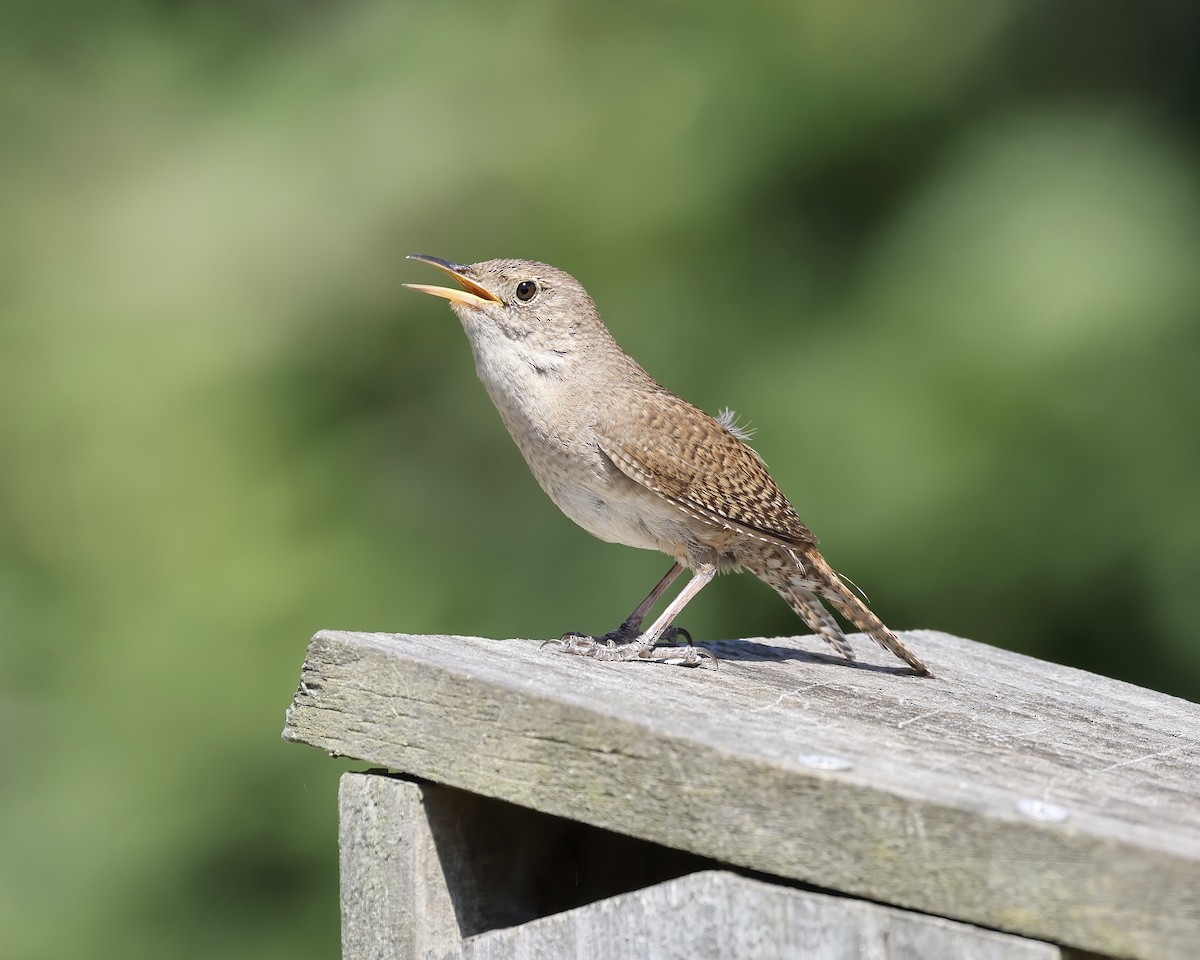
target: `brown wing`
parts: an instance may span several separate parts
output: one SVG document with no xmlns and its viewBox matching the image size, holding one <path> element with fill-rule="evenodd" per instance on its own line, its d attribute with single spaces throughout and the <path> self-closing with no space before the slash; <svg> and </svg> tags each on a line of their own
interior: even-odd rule
<svg viewBox="0 0 1200 960">
<path fill-rule="evenodd" d="M 816 545 L 818 541 L 801 520 L 769 474 L 763 461 L 755 452 L 708 415 L 660 387 L 651 391 L 622 391 L 612 397 L 612 412 L 596 426 L 600 450 L 627 476 L 672 501 L 685 510 L 722 525 L 734 527 L 790 545 Z"/>
</svg>

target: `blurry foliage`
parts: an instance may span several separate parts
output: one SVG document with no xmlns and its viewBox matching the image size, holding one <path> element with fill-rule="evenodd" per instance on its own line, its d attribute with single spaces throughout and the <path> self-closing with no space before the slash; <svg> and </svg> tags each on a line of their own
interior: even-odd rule
<svg viewBox="0 0 1200 960">
<path fill-rule="evenodd" d="M 463 260 L 512 255 L 547 259 L 576 273 L 595 295 L 618 338 L 662 381 L 713 412 L 729 403 L 759 429 L 755 443 L 836 564 L 865 586 L 889 623 L 943 629 L 1200 699 L 1200 509 L 1200 339 L 1197 8 L 1088 2 L 633 4 L 38 3 L 18 0 L 0 12 L 0 615 L 4 785 L 0 786 L 0 927 L 10 957 L 326 957 L 336 952 L 335 762 L 277 740 L 307 638 L 318 627 L 527 636 L 612 628 L 667 565 L 665 559 L 595 542 L 561 518 L 535 487 L 477 382 L 454 316 L 399 284 L 430 277 L 401 256 L 417 250 Z M 795 633 L 802 627 L 768 590 L 745 577 L 722 579 L 688 610 L 697 637 Z"/>
</svg>

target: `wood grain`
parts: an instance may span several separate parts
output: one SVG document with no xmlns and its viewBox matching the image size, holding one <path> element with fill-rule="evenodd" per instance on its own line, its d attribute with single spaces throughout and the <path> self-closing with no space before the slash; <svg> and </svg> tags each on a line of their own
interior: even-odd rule
<svg viewBox="0 0 1200 960">
<path fill-rule="evenodd" d="M 800 890 L 705 867 L 688 874 L 595 898 L 586 896 L 572 909 L 555 909 L 545 902 L 545 882 L 579 886 L 547 861 L 579 841 L 562 834 L 563 821 L 439 785 L 412 782 L 384 775 L 348 773 L 341 780 L 342 960 L 545 960 L 659 960 L 803 958 L 807 960 L 1063 960 L 1063 952 L 1052 945 L 863 901 Z"/>
<path fill-rule="evenodd" d="M 939 633 L 916 631 L 903 634 L 939 677 L 916 678 L 857 641 L 865 660 L 852 666 L 816 652 L 812 637 L 706 644 L 723 659 L 718 670 L 691 670 L 654 663 L 601 663 L 558 655 L 527 640 L 323 632 L 314 636 L 283 737 L 492 797 L 830 890 L 1119 957 L 1194 959 L 1200 939 L 1200 722 L 1195 704 Z"/>
<path fill-rule="evenodd" d="M 514 927 L 483 934 L 442 955 L 447 960 L 653 960 L 773 960 L 780 957 L 801 960 L 1022 960 L 1062 960 L 1063 952 L 1053 945 L 861 901 L 786 888 L 726 872 L 704 871 Z"/>
</svg>

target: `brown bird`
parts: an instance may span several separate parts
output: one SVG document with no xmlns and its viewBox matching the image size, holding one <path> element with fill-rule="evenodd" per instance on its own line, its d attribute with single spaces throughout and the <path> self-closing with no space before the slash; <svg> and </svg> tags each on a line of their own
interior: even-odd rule
<svg viewBox="0 0 1200 960">
<path fill-rule="evenodd" d="M 662 387 L 617 345 L 583 286 L 566 272 L 539 262 L 505 259 L 462 265 L 424 255 L 412 255 L 454 277 L 459 289 L 407 283 L 410 288 L 448 299 L 472 346 L 478 375 L 540 486 L 567 516 L 601 540 L 662 552 L 676 559 L 674 565 L 617 630 L 600 638 L 568 633 L 557 643 L 562 651 L 607 660 L 651 659 L 696 666 L 712 655 L 693 647 L 655 649 L 659 640 L 685 632 L 672 626 L 685 605 L 719 572 L 746 569 L 778 592 L 806 624 L 849 661 L 855 659 L 850 643 L 822 599 L 922 676 L 931 672 L 842 581 L 817 550 L 818 540 L 801 520 L 731 417 L 714 418 Z M 649 610 L 686 567 L 694 575 L 652 625 L 642 630 Z"/>
</svg>

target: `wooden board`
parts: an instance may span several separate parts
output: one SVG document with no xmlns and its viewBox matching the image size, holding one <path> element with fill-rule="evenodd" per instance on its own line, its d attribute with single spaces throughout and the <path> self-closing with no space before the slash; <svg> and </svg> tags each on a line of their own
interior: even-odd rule
<svg viewBox="0 0 1200 960">
<path fill-rule="evenodd" d="M 856 637 L 863 660 L 857 667 L 827 657 L 810 637 L 709 644 L 722 658 L 719 670 L 594 662 L 540 650 L 536 641 L 323 632 L 313 638 L 284 737 L 478 793 L 830 890 L 1119 957 L 1193 959 L 1200 944 L 1200 722 L 1195 704 L 939 633 L 915 631 L 905 637 L 939 677 L 916 678 Z"/>
<path fill-rule="evenodd" d="M 483 934 L 442 955 L 445 960 L 659 960 L 768 960 L 773 957 L 800 960 L 845 960 L 851 958 L 890 960 L 1062 960 L 1063 952 L 1053 945 L 862 901 L 791 889 L 724 872 L 704 871 L 515 927 Z"/>
<path fill-rule="evenodd" d="M 534 960 L 539 957 L 566 960 L 690 960 L 761 960 L 782 957 L 828 960 L 856 957 L 891 960 L 1063 960 L 1062 951 L 1051 945 L 863 901 L 800 890 L 707 868 L 691 873 L 544 915 L 546 882 L 573 886 L 571 873 L 553 870 L 554 847 L 576 846 L 556 829 L 552 818 L 442 786 L 415 783 L 377 774 L 343 774 L 340 791 L 342 875 L 342 960 Z M 506 834 L 499 843 L 480 843 L 480 834 L 496 829 Z M 533 920 L 519 917 L 531 907 Z"/>
</svg>

